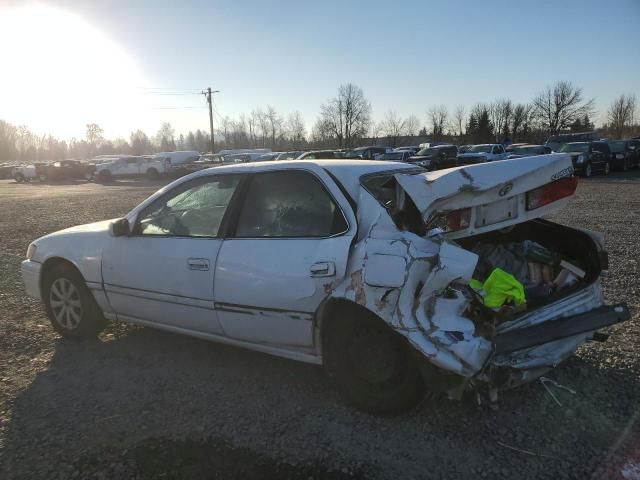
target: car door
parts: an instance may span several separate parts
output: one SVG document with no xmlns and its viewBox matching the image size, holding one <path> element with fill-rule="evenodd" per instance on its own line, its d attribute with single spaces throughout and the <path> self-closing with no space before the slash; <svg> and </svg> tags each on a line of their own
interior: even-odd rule
<svg viewBox="0 0 640 480">
<path fill-rule="evenodd" d="M 120 319 L 149 323 L 220 335 L 222 331 L 214 307 L 213 295 L 215 263 L 222 241 L 221 234 L 223 221 L 242 176 L 237 174 L 220 174 L 200 177 L 180 184 L 144 207 L 137 215 L 130 236 L 112 237 L 103 252 L 102 267 L 104 288 L 111 306 Z"/>
<path fill-rule="evenodd" d="M 313 345 L 313 315 L 321 302 L 332 288 L 345 274 L 350 246 L 356 230 L 354 216 L 346 199 L 326 172 L 292 169 L 257 173 L 251 177 L 231 235 L 222 244 L 216 265 L 214 292 L 216 309 L 225 334 L 234 339 L 292 349 L 310 349 Z"/>
</svg>

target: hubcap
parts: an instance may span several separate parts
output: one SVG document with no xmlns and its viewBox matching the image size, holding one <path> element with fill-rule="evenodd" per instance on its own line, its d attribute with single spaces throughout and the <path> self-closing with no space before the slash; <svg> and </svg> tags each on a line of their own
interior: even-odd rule
<svg viewBox="0 0 640 480">
<path fill-rule="evenodd" d="M 82 310 L 82 306 L 79 293 L 71 281 L 65 278 L 58 278 L 53 283 L 50 290 L 49 301 L 53 315 L 57 322 L 63 327 L 69 330 L 75 329 L 79 324 L 81 320 Z"/>
</svg>

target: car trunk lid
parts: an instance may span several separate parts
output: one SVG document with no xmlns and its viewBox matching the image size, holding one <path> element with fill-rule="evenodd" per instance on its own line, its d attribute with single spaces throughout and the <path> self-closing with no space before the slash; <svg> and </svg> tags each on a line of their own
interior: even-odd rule
<svg viewBox="0 0 640 480">
<path fill-rule="evenodd" d="M 458 238 L 503 228 L 552 213 L 565 206 L 569 198 L 575 191 L 576 181 L 572 178 L 573 168 L 570 156 L 566 154 L 552 154 L 531 157 L 524 161 L 520 159 L 481 164 L 410 175 L 399 173 L 394 177 L 404 192 L 415 204 L 429 228 L 441 227 L 449 238 Z"/>
</svg>

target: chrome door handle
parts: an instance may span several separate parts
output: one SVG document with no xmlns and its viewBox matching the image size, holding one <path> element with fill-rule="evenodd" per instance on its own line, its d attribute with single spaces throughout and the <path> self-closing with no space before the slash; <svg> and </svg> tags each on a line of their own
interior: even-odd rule
<svg viewBox="0 0 640 480">
<path fill-rule="evenodd" d="M 334 262 L 319 262 L 313 264 L 310 268 L 310 272 L 311 276 L 316 277 L 326 277 L 335 275 L 335 266 Z"/>
<path fill-rule="evenodd" d="M 209 260 L 202 258 L 189 258 L 187 261 L 188 268 L 191 270 L 202 271 L 209 271 Z"/>
</svg>

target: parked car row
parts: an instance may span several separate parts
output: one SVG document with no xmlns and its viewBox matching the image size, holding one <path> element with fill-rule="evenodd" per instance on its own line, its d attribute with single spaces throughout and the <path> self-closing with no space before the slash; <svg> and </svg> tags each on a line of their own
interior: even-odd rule
<svg viewBox="0 0 640 480">
<path fill-rule="evenodd" d="M 640 138 L 610 141 L 594 139 L 595 132 L 551 136 L 544 145 L 516 144 L 507 146 L 497 143 L 457 146 L 441 142 L 422 143 L 418 146 L 406 146 L 394 148 L 377 146 L 366 146 L 350 149 L 273 152 L 268 149 L 247 149 L 223 150 L 215 154 L 201 154 L 196 151 L 161 152 L 154 155 L 105 155 L 96 157 L 88 162 L 70 160 L 13 167 L 12 176 L 17 182 L 80 179 L 107 182 L 121 178 L 143 176 L 153 180 L 163 176 L 177 177 L 202 169 L 232 164 L 267 161 L 334 159 L 353 159 L 394 161 L 412 164 L 430 170 L 437 170 L 451 167 L 550 154 L 554 152 L 567 153 L 571 156 L 576 173 L 587 177 L 597 173 L 607 174 L 615 169 L 624 171 L 640 166 Z"/>
</svg>

